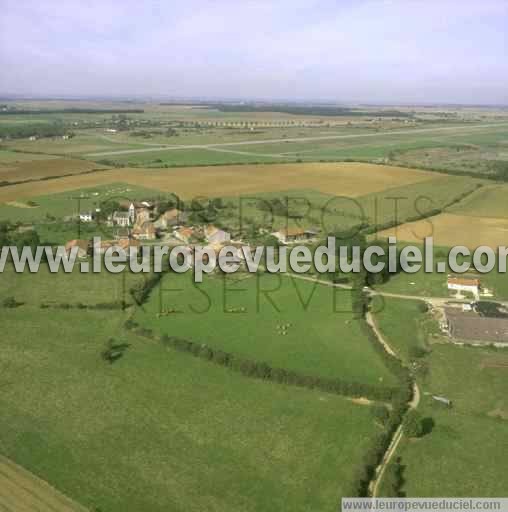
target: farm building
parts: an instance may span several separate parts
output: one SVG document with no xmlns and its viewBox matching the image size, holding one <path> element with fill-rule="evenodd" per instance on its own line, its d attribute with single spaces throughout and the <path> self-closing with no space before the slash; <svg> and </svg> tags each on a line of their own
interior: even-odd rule
<svg viewBox="0 0 508 512">
<path fill-rule="evenodd" d="M 508 317 L 490 317 L 482 316 L 473 311 L 468 312 L 456 307 L 444 307 L 446 328 L 450 337 L 458 341 L 473 344 L 491 344 L 508 345 Z"/>
<path fill-rule="evenodd" d="M 472 293 L 478 301 L 480 294 L 480 281 L 477 279 L 472 279 L 457 277 L 448 277 L 447 284 L 448 290 L 455 291 L 459 294 L 462 292 Z"/>
<path fill-rule="evenodd" d="M 175 208 L 165 211 L 154 224 L 156 229 L 165 230 L 169 228 L 185 222 L 187 217 L 185 213 Z"/>
<path fill-rule="evenodd" d="M 185 243 L 189 243 L 192 238 L 195 234 L 195 232 L 194 228 L 188 227 L 182 227 L 184 228 L 176 229 L 173 233 L 173 235 L 179 240 Z"/>
<path fill-rule="evenodd" d="M 231 235 L 227 232 L 216 227 L 217 226 L 209 225 L 204 228 L 204 235 L 206 239 L 209 243 L 222 243 L 227 242 L 231 239 Z"/>
<path fill-rule="evenodd" d="M 142 240 L 154 240 L 156 237 L 156 231 L 155 227 L 153 223 L 149 221 L 144 222 L 136 225 L 132 231 L 132 235 L 135 239 Z"/>
<path fill-rule="evenodd" d="M 152 214 L 149 208 L 143 207 L 139 208 L 136 208 L 135 213 L 135 221 L 137 225 L 140 225 L 151 220 L 152 220 Z"/>
<path fill-rule="evenodd" d="M 283 229 L 271 234 L 274 236 L 281 242 L 285 244 L 289 243 L 300 242 L 308 240 L 314 238 L 317 234 L 317 232 L 313 230 L 307 230 L 300 228 L 290 228 L 286 229 Z"/>
<path fill-rule="evenodd" d="M 92 211 L 88 211 L 86 212 L 82 212 L 79 214 L 79 218 L 81 222 L 92 222 L 94 219 L 94 214 Z"/>
<path fill-rule="evenodd" d="M 66 243 L 65 248 L 65 252 L 69 255 L 71 251 L 74 247 L 77 247 L 77 258 L 85 258 L 88 256 L 88 252 L 90 244 L 88 240 L 73 239 Z"/>
<path fill-rule="evenodd" d="M 114 225 L 123 226 L 123 227 L 127 227 L 130 225 L 131 221 L 129 212 L 115 211 L 112 216 L 112 221 Z"/>
</svg>

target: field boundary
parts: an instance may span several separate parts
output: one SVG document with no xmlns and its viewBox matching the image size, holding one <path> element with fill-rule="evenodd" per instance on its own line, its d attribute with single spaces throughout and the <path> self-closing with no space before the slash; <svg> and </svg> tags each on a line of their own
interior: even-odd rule
<svg viewBox="0 0 508 512">
<path fill-rule="evenodd" d="M 4 510 L 8 512 L 16 512 L 19 510 L 36 510 L 40 512 L 90 512 L 88 509 L 68 497 L 56 489 L 50 484 L 4 456 L 0 455 L 0 510 Z"/>
</svg>

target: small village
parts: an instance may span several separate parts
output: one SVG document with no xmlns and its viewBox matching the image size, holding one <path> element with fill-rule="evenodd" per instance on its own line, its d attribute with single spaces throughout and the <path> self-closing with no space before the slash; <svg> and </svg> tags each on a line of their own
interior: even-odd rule
<svg viewBox="0 0 508 512">
<path fill-rule="evenodd" d="M 223 246 L 234 247 L 237 251 L 236 257 L 244 260 L 243 246 L 250 246 L 247 241 L 211 223 L 191 223 L 188 212 L 174 207 L 163 209 L 158 201 L 119 201 L 119 209 L 114 211 L 106 217 L 104 224 L 115 235 L 110 239 L 101 239 L 95 246 L 92 240 L 82 238 L 69 240 L 64 247 L 68 254 L 74 247 L 78 247 L 77 258 L 85 258 L 94 254 L 105 254 L 107 250 L 113 247 L 119 247 L 129 255 L 133 249 L 137 250 L 142 246 L 158 245 L 171 247 L 184 245 L 193 250 L 197 245 L 218 255 Z M 272 232 L 260 229 L 264 234 L 271 235 L 278 245 L 286 245 L 315 242 L 320 230 L 291 227 Z M 79 212 L 78 222 L 85 224 L 97 222 L 101 212 L 100 208 Z"/>
</svg>

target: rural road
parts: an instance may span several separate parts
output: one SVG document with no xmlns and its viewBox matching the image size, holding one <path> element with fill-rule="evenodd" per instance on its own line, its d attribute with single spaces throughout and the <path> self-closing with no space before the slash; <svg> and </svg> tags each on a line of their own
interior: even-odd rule
<svg viewBox="0 0 508 512">
<path fill-rule="evenodd" d="M 387 451 L 386 451 L 380 464 L 376 469 L 375 479 L 371 481 L 370 489 L 372 497 L 376 497 L 378 493 L 379 487 L 387 467 L 394 455 L 403 437 L 403 424 L 401 423 L 398 427 L 393 436 Z M 371 312 L 367 312 L 366 319 L 367 322 L 386 351 L 394 357 L 398 357 L 395 351 L 390 345 L 379 329 Z M 416 382 L 413 382 L 413 391 L 411 400 L 408 404 L 409 409 L 416 409 L 419 404 L 421 394 L 418 386 Z"/>
<path fill-rule="evenodd" d="M 370 483 L 369 490 L 372 497 L 376 497 L 379 491 L 379 487 L 387 467 L 395 454 L 400 443 L 403 437 L 403 424 L 401 423 L 396 430 L 393 436 L 389 446 L 375 472 L 375 477 Z M 384 336 L 378 327 L 371 311 L 366 312 L 366 321 L 376 336 L 377 339 L 387 353 L 400 360 L 400 358 Z M 443 298 L 437 298 L 385 293 L 375 291 L 371 289 L 367 292 L 371 297 L 376 295 L 413 300 L 425 300 L 435 305 L 442 304 L 450 299 Z M 284 273 L 285 276 L 312 282 L 316 282 L 328 286 L 352 290 L 350 286 L 317 279 L 301 275 Z M 413 381 L 411 400 L 407 404 L 410 409 L 416 409 L 420 402 L 421 395 L 419 387 L 415 381 Z"/>
<path fill-rule="evenodd" d="M 468 126 L 452 126 L 428 128 L 421 128 L 370 133 L 330 135 L 286 138 L 264 139 L 220 143 L 202 144 L 178 145 L 162 145 L 138 149 L 132 149 L 90 153 L 84 156 L 91 157 L 97 157 L 160 151 L 192 149 L 209 149 L 235 146 L 269 144 L 277 143 L 296 142 L 306 142 L 360 138 L 379 137 L 397 135 L 404 135 L 418 133 L 436 133 L 450 131 L 457 131 L 497 127 L 508 126 L 506 123 L 493 123 Z"/>
</svg>

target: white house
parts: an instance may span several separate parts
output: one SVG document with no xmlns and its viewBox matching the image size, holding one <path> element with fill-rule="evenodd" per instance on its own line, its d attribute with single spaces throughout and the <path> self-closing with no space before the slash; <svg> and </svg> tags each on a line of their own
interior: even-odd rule
<svg viewBox="0 0 508 512">
<path fill-rule="evenodd" d="M 470 279 L 458 277 L 448 277 L 447 284 L 448 290 L 460 292 L 467 292 L 473 294 L 473 295 L 477 301 L 480 295 L 480 281 L 477 279 Z"/>
<path fill-rule="evenodd" d="M 92 222 L 94 217 L 94 215 L 92 211 L 88 211 L 86 212 L 81 212 L 79 215 L 80 221 L 83 222 Z"/>
<path fill-rule="evenodd" d="M 123 212 L 115 211 L 113 214 L 112 218 L 113 224 L 124 227 L 128 227 L 130 224 L 130 219 L 129 212 Z"/>
</svg>

